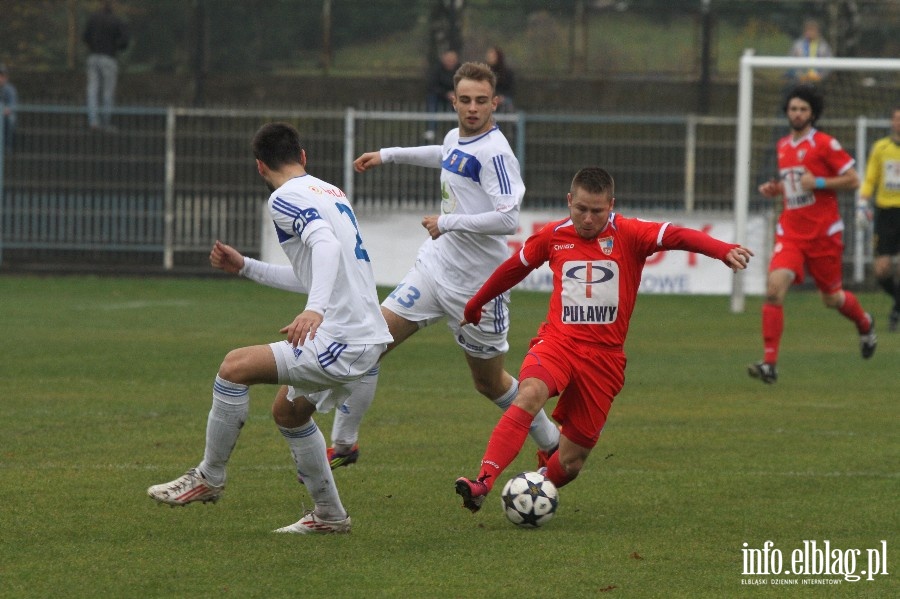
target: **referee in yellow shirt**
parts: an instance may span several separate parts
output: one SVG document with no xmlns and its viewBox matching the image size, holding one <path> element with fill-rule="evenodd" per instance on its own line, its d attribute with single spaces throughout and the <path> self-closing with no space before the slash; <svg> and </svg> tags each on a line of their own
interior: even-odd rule
<svg viewBox="0 0 900 599">
<path fill-rule="evenodd" d="M 890 135 L 875 142 L 872 147 L 867 164 L 865 178 L 860 189 L 860 214 L 869 214 L 869 201 L 875 195 L 874 230 L 873 240 L 875 255 L 873 266 L 875 277 L 879 284 L 894 301 L 889 322 L 889 331 L 896 331 L 900 322 L 900 284 L 896 267 L 891 263 L 900 253 L 900 105 L 896 105 L 892 111 Z"/>
</svg>

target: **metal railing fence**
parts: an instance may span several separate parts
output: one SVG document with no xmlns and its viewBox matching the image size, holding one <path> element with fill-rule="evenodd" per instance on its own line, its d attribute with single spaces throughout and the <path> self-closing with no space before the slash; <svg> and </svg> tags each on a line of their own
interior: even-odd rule
<svg viewBox="0 0 900 599">
<path fill-rule="evenodd" d="M 87 127 L 83 107 L 20 105 L 14 148 L 0 151 L 0 265 L 99 265 L 115 270 L 139 266 L 174 271 L 204 267 L 212 241 L 223 238 L 246 254 L 257 255 L 261 240 L 261 205 L 268 196 L 257 174 L 250 149 L 251 136 L 263 123 L 278 120 L 291 122 L 303 133 L 310 173 L 343 187 L 360 213 L 392 211 L 435 212 L 439 206 L 439 171 L 397 164 L 358 175 L 352 170 L 352 160 L 362 152 L 388 146 L 422 145 L 430 121 L 438 121 L 438 131 L 454 126 L 456 115 L 403 111 L 341 109 L 266 111 L 180 108 L 120 108 L 115 111 L 116 130 L 93 130 Z M 646 211 L 733 213 L 735 119 L 718 117 L 582 115 L 515 113 L 496 116 L 520 161 L 527 189 L 524 209 L 565 211 L 565 194 L 575 170 L 588 165 L 604 165 L 617 180 L 617 210 L 634 215 Z M 768 177 L 773 159 L 775 135 L 783 134 L 784 119 L 754 120 L 753 185 Z M 888 120 L 829 120 L 828 129 L 856 155 L 887 130 Z M 772 203 L 752 192 L 751 213 L 772 210 Z M 845 222 L 853 223 L 853 201 L 845 201 Z M 847 233 L 848 257 L 858 234 L 850 226 Z"/>
</svg>

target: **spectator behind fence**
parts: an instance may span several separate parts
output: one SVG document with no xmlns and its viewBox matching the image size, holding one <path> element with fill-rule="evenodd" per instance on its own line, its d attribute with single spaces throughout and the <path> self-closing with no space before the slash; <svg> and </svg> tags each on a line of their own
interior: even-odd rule
<svg viewBox="0 0 900 599">
<path fill-rule="evenodd" d="M 83 41 L 87 45 L 89 53 L 86 64 L 87 82 L 86 94 L 89 125 L 92 129 L 112 129 L 111 117 L 114 104 L 119 67 L 117 55 L 129 45 L 129 35 L 124 21 L 115 14 L 113 0 L 104 0 L 100 9 L 90 16 L 83 34 Z"/>
<path fill-rule="evenodd" d="M 790 55 L 797 58 L 828 58 L 833 56 L 832 49 L 828 43 L 821 35 L 820 25 L 816 19 L 809 18 L 804 21 L 803 33 L 793 44 Z M 805 69 L 800 68 L 792 70 L 789 74 L 792 85 L 801 83 L 820 84 L 826 79 L 830 71 L 822 69 L 809 68 Z"/>
<path fill-rule="evenodd" d="M 441 55 L 438 61 L 432 65 L 427 74 L 426 83 L 426 110 L 431 113 L 453 111 L 454 83 L 454 77 L 460 65 L 458 54 L 455 50 L 446 50 Z M 436 123 L 432 120 L 428 125 L 424 136 L 427 142 L 433 141 L 435 137 Z"/>
<path fill-rule="evenodd" d="M 808 58 L 813 57 L 826 58 L 834 56 L 830 46 L 822 36 L 819 22 L 813 18 L 808 18 L 803 21 L 803 30 L 801 36 L 794 41 L 789 54 L 794 58 Z M 823 84 L 829 73 L 828 69 L 796 68 L 788 71 L 784 74 L 784 86 L 781 93 L 783 102 L 786 103 L 788 97 L 798 85 L 815 85 L 823 94 Z M 778 142 L 783 136 L 783 127 L 779 125 L 772 128 L 770 144 L 765 152 L 762 171 L 763 178 L 760 184 L 767 182 L 771 177 L 780 178 L 776 149 Z M 780 104 L 775 111 L 774 116 L 781 120 L 784 116 L 784 112 Z"/>
<path fill-rule="evenodd" d="M 16 110 L 18 99 L 17 91 L 15 87 L 9 80 L 9 75 L 8 70 L 5 64 L 0 63 L 0 105 L 2 105 L 3 123 L 3 147 L 6 152 L 11 152 L 13 148 L 16 122 Z"/>
<path fill-rule="evenodd" d="M 496 94 L 498 98 L 497 112 L 514 112 L 515 108 L 513 100 L 515 92 L 515 75 L 513 70 L 508 66 L 502 49 L 496 46 L 492 46 L 487 50 L 485 58 L 486 62 L 494 73 L 497 81 L 496 86 Z"/>
</svg>

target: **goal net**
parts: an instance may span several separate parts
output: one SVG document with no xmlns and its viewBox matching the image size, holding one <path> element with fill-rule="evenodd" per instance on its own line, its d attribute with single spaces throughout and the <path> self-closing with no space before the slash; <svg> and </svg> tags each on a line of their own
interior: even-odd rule
<svg viewBox="0 0 900 599">
<path fill-rule="evenodd" d="M 736 243 L 746 244 L 748 219 L 751 214 L 765 214 L 773 225 L 781 203 L 761 196 L 757 190 L 758 184 L 777 176 L 776 141 L 788 133 L 787 120 L 782 111 L 783 100 L 790 85 L 789 74 L 796 70 L 816 70 L 824 76 L 818 85 L 824 96 L 824 111 L 815 126 L 835 137 L 856 160 L 855 166 L 860 178 L 864 177 L 867 154 L 874 141 L 888 134 L 891 109 L 900 102 L 900 59 L 852 58 L 805 58 L 756 56 L 749 49 L 741 59 L 739 76 L 737 134 L 735 157 L 735 189 L 734 210 Z M 848 192 L 839 195 L 844 224 L 845 264 L 852 264 L 852 279 L 858 283 L 863 281 L 865 263 L 871 259 L 870 225 L 855 222 L 855 193 Z M 731 298 L 731 312 L 743 312 L 745 304 L 744 275 L 740 273 L 734 280 Z M 768 262 L 771 244 L 764 248 L 753 248 L 759 259 Z"/>
</svg>

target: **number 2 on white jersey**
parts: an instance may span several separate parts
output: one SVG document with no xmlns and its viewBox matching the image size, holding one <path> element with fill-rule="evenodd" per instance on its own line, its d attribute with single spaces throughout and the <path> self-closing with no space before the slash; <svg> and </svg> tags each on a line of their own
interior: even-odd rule
<svg viewBox="0 0 900 599">
<path fill-rule="evenodd" d="M 357 259 L 370 262 L 370 260 L 367 252 L 363 247 L 363 242 L 359 232 L 358 224 L 352 209 L 348 205 L 336 202 L 335 204 L 339 211 L 347 216 L 348 216 L 356 231 L 356 239 L 355 254 Z"/>
</svg>

